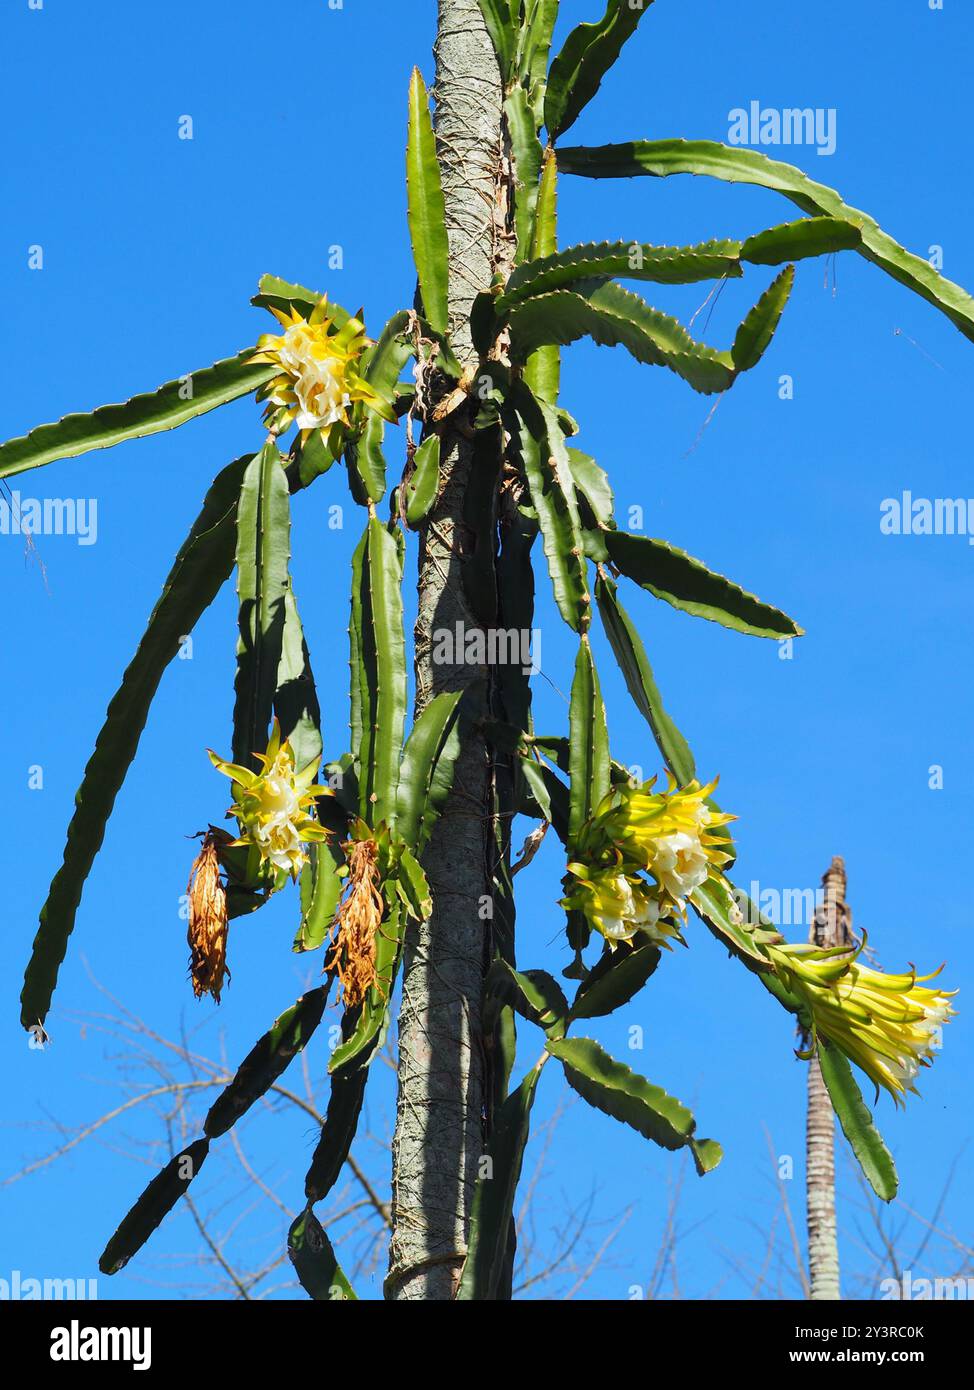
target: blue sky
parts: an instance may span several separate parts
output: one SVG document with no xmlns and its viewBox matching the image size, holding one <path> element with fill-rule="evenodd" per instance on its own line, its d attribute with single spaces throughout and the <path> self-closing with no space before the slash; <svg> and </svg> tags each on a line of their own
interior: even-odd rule
<svg viewBox="0 0 974 1390">
<path fill-rule="evenodd" d="M 887 967 L 949 965 L 944 978 L 966 992 L 974 980 L 968 897 L 972 756 L 967 717 L 973 556 L 967 536 L 883 536 L 880 503 L 905 491 L 930 499 L 974 496 L 968 461 L 970 344 L 930 307 L 855 257 L 805 263 L 773 348 L 715 409 L 673 377 L 588 345 L 567 353 L 563 401 L 583 425 L 579 443 L 611 473 L 621 522 L 639 506 L 647 533 L 667 538 L 795 616 L 808 631 L 792 654 L 678 613 L 635 590 L 629 596 L 669 707 L 739 823 L 737 880 L 777 889 L 816 887 L 833 853 L 846 856 L 854 917 Z M 214 0 L 10 3 L 0 19 L 7 68 L 0 276 L 8 326 L 0 437 L 149 388 L 247 346 L 268 324 L 248 302 L 263 271 L 319 287 L 378 327 L 413 296 L 402 176 L 407 80 L 414 61 L 432 78 L 433 1 Z M 290 954 L 296 903 L 282 899 L 233 932 L 233 983 L 219 1012 L 194 1003 L 186 981 L 185 923 L 178 917 L 196 830 L 222 813 L 227 795 L 203 750 L 229 748 L 236 615 L 229 586 L 197 628 L 192 657 L 168 671 L 85 895 L 43 1053 L 28 1050 L 17 1020 L 21 973 L 85 763 L 112 693 L 211 476 L 262 438 L 256 409 L 245 400 L 170 434 L 60 463 L 13 481 L 23 497 L 95 499 L 98 541 L 38 536 L 39 567 L 18 537 L 0 535 L 0 569 L 8 599 L 3 661 L 5 866 L 1 1027 L 6 1059 L 0 1137 L 5 1175 L 45 1153 L 56 1140 L 44 1126 L 82 1126 L 118 1100 L 119 1045 L 68 1017 L 106 1008 L 85 970 L 167 1038 L 203 1023 L 200 1045 L 238 1060 L 317 967 Z M 922 256 L 940 246 L 947 276 L 974 286 L 973 199 L 955 98 L 969 77 L 974 18 L 955 0 L 935 11 L 923 0 L 787 7 L 743 0 L 719 21 L 711 4 L 659 0 L 568 143 L 677 135 L 726 140 L 730 111 L 750 105 L 835 109 L 836 153 L 779 149 Z M 736 1265 L 760 1263 L 777 1196 L 767 1144 L 796 1162 L 788 1195 L 801 1228 L 804 1078 L 789 1019 L 698 924 L 638 1002 L 597 1030 L 607 1047 L 690 1104 L 727 1157 L 705 1182 L 688 1175 L 681 1198 L 680 1291 L 686 1296 L 746 1296 Z M 138 1111 L 68 1157 L 0 1192 L 0 1274 L 93 1277 L 102 1243 L 150 1174 L 160 1127 Z M 593 1230 L 604 1233 L 633 1211 L 581 1297 L 617 1298 L 648 1285 L 677 1162 L 579 1101 L 558 1122 L 538 1205 L 543 1246 L 565 1214 L 591 1201 Z M 669 244 L 748 234 L 795 215 L 771 194 L 692 179 L 598 183 L 562 179 L 561 244 L 620 237 Z M 903 1113 L 882 1099 L 878 1119 L 899 1163 L 904 1202 L 930 1216 L 954 1159 L 961 1156 L 940 1223 L 969 1230 L 972 1038 L 963 993 L 943 1054 Z M 330 754 L 344 750 L 347 562 L 361 523 L 337 470 L 295 504 L 295 582 L 316 668 Z M 559 855 L 551 843 L 520 879 L 519 963 L 560 970 Z M 305 1117 L 262 1114 L 246 1130 L 253 1164 L 296 1207 L 314 1135 Z M 99 1285 L 100 1297 L 176 1296 L 195 1230 L 183 1213 L 156 1235 L 151 1260 Z M 535 689 L 538 728 L 564 730 L 573 649 L 539 578 L 544 676 Z M 599 645 L 615 756 L 656 771 L 655 747 Z M 694 329 L 721 347 L 768 278 L 760 270 L 725 288 Z M 842 1249 L 849 1280 L 866 1269 L 858 1192 L 843 1176 Z M 389 1125 L 395 1077 L 381 1068 L 368 1114 L 376 1135 Z M 700 308 L 706 286 L 650 294 L 686 320 Z M 572 1098 L 550 1067 L 538 1110 L 542 1121 Z M 268 1205 L 253 1216 L 255 1240 L 274 1241 L 280 1215 Z M 600 6 L 565 2 L 558 33 Z M 200 1179 L 214 1209 L 222 1202 L 215 1163 Z M 362 1159 L 382 1182 L 384 1153 L 367 1147 Z M 28 248 L 43 247 L 43 270 L 28 269 Z M 327 527 L 332 505 L 344 506 L 344 529 Z M 643 1028 L 643 1050 L 630 1052 L 630 1024 Z"/>
</svg>

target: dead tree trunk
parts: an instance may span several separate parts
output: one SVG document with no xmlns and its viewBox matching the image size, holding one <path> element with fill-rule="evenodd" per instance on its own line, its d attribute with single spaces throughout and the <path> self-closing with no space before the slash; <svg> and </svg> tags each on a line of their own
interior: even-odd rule
<svg viewBox="0 0 974 1390">
<path fill-rule="evenodd" d="M 809 1297 L 814 1300 L 837 1300 L 841 1297 L 835 1195 L 834 1113 L 817 1058 L 813 1057 L 808 1068 L 806 1193 L 810 1283 Z M 844 862 L 841 857 L 835 857 L 823 878 L 824 902 L 816 911 L 810 934 L 810 942 L 825 948 L 852 943 L 851 918 L 845 901 L 846 877 Z"/>
</svg>

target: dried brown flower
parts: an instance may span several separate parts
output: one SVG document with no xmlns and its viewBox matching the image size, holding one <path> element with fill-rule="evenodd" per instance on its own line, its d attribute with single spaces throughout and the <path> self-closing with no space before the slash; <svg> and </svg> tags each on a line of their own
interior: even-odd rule
<svg viewBox="0 0 974 1390">
<path fill-rule="evenodd" d="M 362 1004 L 368 990 L 376 981 L 376 937 L 382 923 L 384 904 L 379 885 L 378 848 L 374 840 L 351 840 L 344 845 L 349 870 L 347 891 L 338 910 L 333 928 L 334 941 L 325 968 L 334 969 L 340 982 L 347 1008 Z"/>
<path fill-rule="evenodd" d="M 225 979 L 231 978 L 226 963 L 228 920 L 226 893 L 220 875 L 220 865 L 217 850 L 217 833 L 209 831 L 204 838 L 201 850 L 192 867 L 188 888 L 189 912 L 188 940 L 191 950 L 190 969 L 195 997 L 200 998 L 208 992 L 219 1003 Z"/>
</svg>

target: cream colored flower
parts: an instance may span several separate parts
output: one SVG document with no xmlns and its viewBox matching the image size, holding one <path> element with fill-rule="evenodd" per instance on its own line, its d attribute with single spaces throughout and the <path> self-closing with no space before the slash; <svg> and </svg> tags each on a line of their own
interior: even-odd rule
<svg viewBox="0 0 974 1390">
<path fill-rule="evenodd" d="M 636 787 L 614 787 L 603 799 L 578 839 L 575 858 L 593 865 L 617 864 L 624 872 L 646 872 L 658 885 L 662 916 L 669 907 L 685 915 L 687 897 L 705 882 L 712 870 L 719 870 L 731 860 L 723 839 L 717 832 L 735 817 L 712 810 L 705 802 L 716 787 L 716 781 L 702 787 L 696 780 L 681 789 L 670 775 L 666 792 L 655 792 L 655 779 Z"/>
<path fill-rule="evenodd" d="M 261 859 L 297 878 L 308 857 L 303 845 L 327 839 L 327 832 L 307 814 L 318 796 L 334 794 L 326 787 L 313 785 L 318 766 L 317 759 L 300 771 L 296 770 L 293 751 L 288 743 L 281 741 L 279 724 L 275 718 L 272 734 L 265 753 L 257 756 L 264 769 L 260 774 L 223 760 L 210 750 L 209 755 L 215 767 L 233 780 L 237 799 L 230 809 L 240 823 L 240 837 L 232 844 L 256 847 Z"/>
<path fill-rule="evenodd" d="M 581 911 L 592 927 L 604 937 L 612 948 L 620 941 L 631 941 L 638 935 L 667 947 L 670 938 L 679 935 L 675 922 L 661 920 L 661 903 L 649 884 L 637 875 L 625 873 L 613 868 L 591 869 L 578 861 L 568 864 L 567 893 L 561 904 L 567 909 Z"/>
<path fill-rule="evenodd" d="M 652 870 L 670 898 L 675 902 L 689 897 L 693 890 L 706 881 L 709 871 L 710 861 L 698 835 L 692 835 L 681 831 L 659 838 L 655 843 L 655 852 L 652 863 Z"/>
<path fill-rule="evenodd" d="M 311 360 L 294 383 L 294 390 L 300 408 L 294 422 L 300 430 L 326 429 L 337 423 L 346 421 L 346 412 L 352 401 L 345 387 L 342 364 L 338 358 L 326 357 L 320 360 Z"/>
<path fill-rule="evenodd" d="M 352 408 L 359 402 L 392 423 L 397 419 L 392 406 L 372 388 L 359 370 L 360 360 L 369 343 L 363 323 L 351 316 L 339 327 L 335 317 L 328 315 L 327 301 L 323 298 L 306 320 L 293 308 L 288 312 L 272 309 L 285 331 L 280 335 L 264 335 L 251 361 L 276 364 L 282 370 L 262 391 L 270 403 L 265 416 L 269 427 L 279 433 L 295 423 L 305 439 L 314 429 L 328 433 L 333 453 L 340 450 L 342 432 L 352 427 Z"/>
</svg>

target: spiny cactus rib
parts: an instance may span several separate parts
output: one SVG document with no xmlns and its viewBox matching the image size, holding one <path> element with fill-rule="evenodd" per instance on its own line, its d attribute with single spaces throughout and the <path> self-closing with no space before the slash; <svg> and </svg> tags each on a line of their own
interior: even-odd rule
<svg viewBox="0 0 974 1390">
<path fill-rule="evenodd" d="M 83 887 L 101 844 L 114 802 L 137 750 L 152 701 L 165 670 L 231 573 L 236 535 L 236 513 L 242 479 L 253 458 L 248 455 L 232 463 L 218 475 L 208 492 L 202 508 L 174 562 L 136 652 L 111 703 L 75 800 L 76 809 L 68 828 L 63 864 L 52 881 L 27 969 L 21 998 L 23 1026 L 43 1025 L 77 914 Z"/>
<path fill-rule="evenodd" d="M 274 375 L 274 368 L 265 364 L 251 365 L 254 347 L 212 366 L 170 382 L 149 393 L 135 396 L 122 404 L 105 405 L 87 414 L 68 414 L 55 423 L 41 425 L 22 437 L 0 444 L 0 478 L 9 477 L 46 464 L 171 429 L 260 388 Z"/>
<path fill-rule="evenodd" d="M 233 761 L 241 766 L 258 768 L 253 756 L 266 748 L 282 657 L 290 578 L 290 494 L 283 464 L 275 440 L 269 439 L 247 468 L 242 484 L 237 514 L 238 638 L 233 725 Z"/>
<path fill-rule="evenodd" d="M 445 219 L 445 205 L 427 92 L 421 73 L 417 67 L 412 74 L 409 92 L 409 113 L 406 162 L 407 166 L 408 220 L 425 317 L 437 332 L 446 333 L 448 328 L 447 289 L 449 252 Z"/>
<path fill-rule="evenodd" d="M 811 180 L 800 168 L 769 158 L 759 151 L 729 147 L 718 142 L 673 139 L 658 141 L 637 141 L 594 147 L 574 147 L 557 151 L 559 168 L 565 172 L 596 178 L 608 178 L 640 176 L 665 177 L 677 174 L 705 175 L 724 181 L 750 184 L 782 193 L 806 213 L 847 222 L 860 232 L 859 253 L 944 313 L 966 337 L 974 341 L 974 299 L 966 290 L 942 276 L 928 261 L 909 252 L 881 229 L 871 216 L 845 204 L 836 190 Z"/>
</svg>

